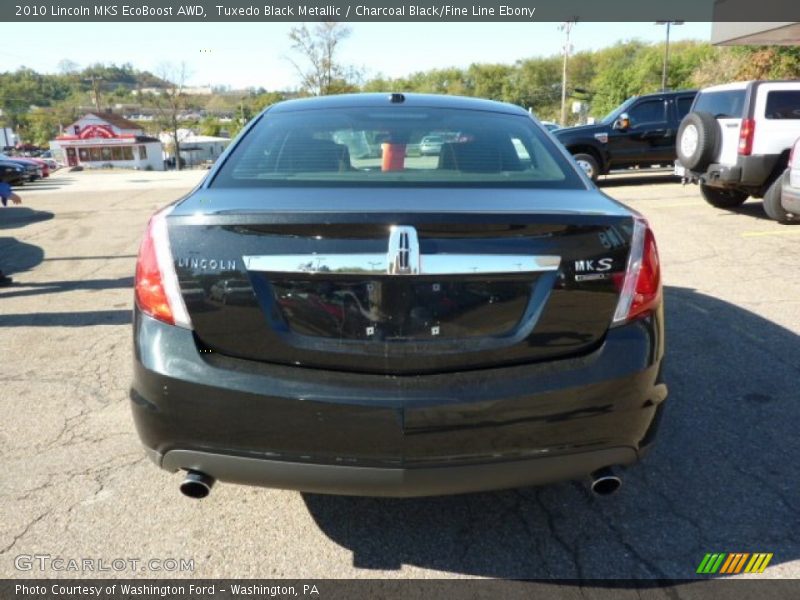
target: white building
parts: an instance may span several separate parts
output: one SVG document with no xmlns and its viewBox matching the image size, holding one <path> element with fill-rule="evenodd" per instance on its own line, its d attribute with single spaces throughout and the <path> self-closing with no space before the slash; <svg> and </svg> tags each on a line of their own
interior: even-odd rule
<svg viewBox="0 0 800 600">
<path fill-rule="evenodd" d="M 211 95 L 213 92 L 213 88 L 209 85 L 207 86 L 197 86 L 183 87 L 182 92 L 189 95 Z"/>
<path fill-rule="evenodd" d="M 13 129 L 4 127 L 0 127 L 0 150 L 11 148 L 15 147 L 19 142 L 18 136 L 14 133 Z"/>
<path fill-rule="evenodd" d="M 180 129 L 177 134 L 180 145 L 180 154 L 185 166 L 192 166 L 213 162 L 222 154 L 232 139 L 221 137 L 198 135 L 187 129 Z M 165 147 L 169 148 L 173 147 L 173 136 L 164 132 L 160 138 Z M 165 152 L 165 159 L 173 158 L 173 153 Z"/>
<path fill-rule="evenodd" d="M 68 127 L 64 133 L 49 143 L 55 159 L 69 166 L 82 166 L 90 168 L 112 167 L 151 170 L 164 170 L 161 141 L 146 135 L 139 125 L 118 115 L 110 113 L 89 113 Z"/>
</svg>

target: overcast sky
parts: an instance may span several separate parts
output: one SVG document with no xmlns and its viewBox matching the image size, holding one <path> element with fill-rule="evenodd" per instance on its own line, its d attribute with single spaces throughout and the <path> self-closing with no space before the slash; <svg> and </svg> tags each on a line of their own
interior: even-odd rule
<svg viewBox="0 0 800 600">
<path fill-rule="evenodd" d="M 288 38 L 292 23 L 17 23 L 3 28 L 3 44 L 0 48 L 0 72 L 15 69 L 23 65 L 41 72 L 57 72 L 58 63 L 65 58 L 83 66 L 97 62 L 131 63 L 138 69 L 153 70 L 164 61 L 188 63 L 192 85 L 229 85 L 234 88 L 263 87 L 269 90 L 294 89 L 298 78 L 286 57 L 290 54 Z M 341 61 L 365 68 L 368 77 L 380 74 L 397 77 L 421 70 L 452 66 L 464 67 L 474 62 L 511 63 L 520 58 L 548 56 L 562 52 L 563 36 L 556 23 L 351 23 L 352 35 L 342 46 Z M 598 49 L 622 40 L 664 41 L 665 27 L 651 23 L 578 23 L 573 29 L 572 44 L 575 51 Z M 711 23 L 687 23 L 672 28 L 671 40 L 693 39 L 709 41 Z"/>
</svg>

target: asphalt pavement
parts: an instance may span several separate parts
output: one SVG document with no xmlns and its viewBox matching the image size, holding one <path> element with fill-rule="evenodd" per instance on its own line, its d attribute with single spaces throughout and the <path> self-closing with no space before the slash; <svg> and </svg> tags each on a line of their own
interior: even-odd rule
<svg viewBox="0 0 800 600">
<path fill-rule="evenodd" d="M 329 577 L 690 578 L 707 552 L 774 552 L 774 558 L 762 577 L 800 578 L 800 496 L 798 492 L 800 380 L 800 226 L 782 226 L 766 219 L 756 199 L 729 213 L 704 204 L 696 187 L 683 187 L 665 175 L 614 176 L 603 183 L 603 191 L 642 212 L 650 220 L 660 246 L 665 285 L 667 334 L 666 381 L 671 391 L 656 449 L 639 465 L 624 471 L 622 491 L 612 497 L 594 498 L 580 481 L 508 491 L 426 499 L 382 499 L 337 497 L 219 484 L 208 499 L 197 503 L 178 494 L 179 475 L 162 472 L 145 459 L 130 418 L 127 393 L 131 374 L 131 290 L 138 242 L 150 212 L 188 191 L 204 172 L 160 173 L 129 172 L 63 173 L 20 189 L 25 205 L 0 210 L 0 269 L 13 273 L 15 284 L 0 293 L 0 577 Z M 144 561 L 117 571 L 58 571 L 24 559 L 31 555 L 94 560 L 95 567 L 119 559 Z M 170 559 L 194 562 L 176 571 Z"/>
</svg>

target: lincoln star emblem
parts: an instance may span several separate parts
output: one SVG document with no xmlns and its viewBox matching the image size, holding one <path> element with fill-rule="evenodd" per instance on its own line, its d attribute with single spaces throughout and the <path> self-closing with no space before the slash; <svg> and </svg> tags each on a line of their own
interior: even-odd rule
<svg viewBox="0 0 800 600">
<path fill-rule="evenodd" d="M 388 257 L 388 272 L 391 274 L 415 274 L 419 273 L 420 260 L 419 249 L 419 243 L 417 233 L 414 227 L 406 226 L 392 226 L 389 238 Z"/>
</svg>

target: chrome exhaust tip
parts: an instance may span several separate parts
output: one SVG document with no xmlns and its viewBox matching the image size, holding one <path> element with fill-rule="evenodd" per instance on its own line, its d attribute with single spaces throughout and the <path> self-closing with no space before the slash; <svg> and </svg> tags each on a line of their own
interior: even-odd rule
<svg viewBox="0 0 800 600">
<path fill-rule="evenodd" d="M 590 477 L 590 489 L 595 495 L 602 496 L 612 495 L 618 491 L 622 484 L 621 478 L 615 474 L 611 468 L 607 467 L 593 472 Z"/>
<path fill-rule="evenodd" d="M 214 478 L 201 472 L 195 471 L 188 471 L 184 480 L 180 485 L 180 491 L 184 496 L 195 499 L 201 499 L 208 496 L 215 482 Z"/>
</svg>

